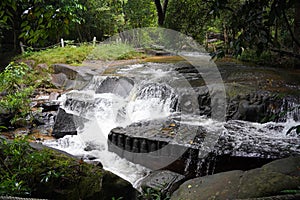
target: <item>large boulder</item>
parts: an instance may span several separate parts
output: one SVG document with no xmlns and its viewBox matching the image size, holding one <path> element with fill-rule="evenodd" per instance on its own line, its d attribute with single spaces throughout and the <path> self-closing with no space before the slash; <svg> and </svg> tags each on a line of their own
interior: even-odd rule
<svg viewBox="0 0 300 200">
<path fill-rule="evenodd" d="M 285 190 L 297 190 L 300 184 L 300 157 L 290 157 L 283 159 L 277 160 L 263 166 L 263 167 L 254 169 L 247 171 L 242 171 L 238 170 L 220 173 L 218 174 L 202 177 L 189 180 L 180 186 L 180 188 L 173 193 L 171 200 L 177 200 L 181 199 L 190 200 L 225 199 L 237 199 L 252 198 L 265 197 L 282 194 L 281 192 Z"/>
<path fill-rule="evenodd" d="M 124 198 L 129 200 L 136 198 L 136 191 L 130 183 L 112 173 L 105 170 L 98 164 L 89 164 L 80 159 L 65 152 L 58 150 L 36 143 L 28 143 L 7 140 L 3 138 L 0 141 L 0 159 L 3 160 L 3 166 L 10 169 L 10 172 L 15 176 L 21 190 L 11 190 L 9 185 L 1 184 L 1 195 L 14 195 L 22 197 L 26 197 L 46 199 L 68 199 L 72 200 L 85 199 L 96 199 L 107 200 Z M 7 149 L 12 149 L 21 154 L 17 156 L 11 154 L 7 154 Z M 0 180 L 6 180 L 7 173 L 1 173 Z M 13 182 L 7 179 L 7 183 Z M 16 196 L 12 199 L 18 199 Z"/>
</svg>

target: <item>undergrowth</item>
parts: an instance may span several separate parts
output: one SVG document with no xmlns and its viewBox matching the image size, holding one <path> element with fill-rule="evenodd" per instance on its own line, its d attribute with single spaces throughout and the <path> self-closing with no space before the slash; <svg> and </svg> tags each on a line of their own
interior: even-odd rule
<svg viewBox="0 0 300 200">
<path fill-rule="evenodd" d="M 87 58 L 87 59 L 94 60 L 122 60 L 138 58 L 144 58 L 145 56 L 143 53 L 137 52 L 134 48 L 129 45 L 122 43 L 115 43 L 113 44 L 103 44 L 99 45 L 96 47 L 95 48 Z"/>
<path fill-rule="evenodd" d="M 18 56 L 19 59 L 34 60 L 37 64 L 41 63 L 45 63 L 49 66 L 56 63 L 68 64 L 75 65 L 79 65 L 85 60 L 88 55 L 93 49 L 94 47 L 90 45 L 82 45 L 80 46 L 65 46 L 64 48 L 60 47 L 57 47 L 44 50 L 36 52 L 27 52 L 19 57 Z"/>
</svg>

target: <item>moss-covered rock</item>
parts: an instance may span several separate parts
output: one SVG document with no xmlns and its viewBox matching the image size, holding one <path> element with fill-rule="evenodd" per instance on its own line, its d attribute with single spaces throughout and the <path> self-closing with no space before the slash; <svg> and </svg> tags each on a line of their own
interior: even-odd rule
<svg viewBox="0 0 300 200">
<path fill-rule="evenodd" d="M 0 155 L 1 159 L 0 166 L 0 196 L 3 195 L 52 199 L 107 199 L 111 200 L 112 197 L 130 197 L 135 195 L 135 190 L 130 183 L 109 172 L 105 171 L 101 167 L 86 163 L 65 153 L 36 145 L 32 148 L 26 141 L 8 141 L 1 138 L 0 145 Z"/>
</svg>

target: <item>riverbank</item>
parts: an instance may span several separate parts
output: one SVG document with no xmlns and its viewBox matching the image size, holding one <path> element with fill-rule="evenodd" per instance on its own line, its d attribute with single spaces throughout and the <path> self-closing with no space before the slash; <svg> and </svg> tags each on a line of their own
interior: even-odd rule
<svg viewBox="0 0 300 200">
<path fill-rule="evenodd" d="M 174 94 L 169 86 L 163 85 L 164 83 L 158 82 L 143 84 L 148 78 L 161 78 L 157 80 L 168 80 L 167 78 L 177 77 L 173 74 L 171 77 L 169 72 L 181 73 L 188 80 L 194 83 L 193 88 L 205 86 L 199 77 L 198 71 L 177 57 L 169 56 L 156 56 L 139 59 L 111 61 L 86 61 L 80 66 L 73 66 L 65 64 L 55 64 L 51 67 L 46 64 L 27 62 L 32 65 L 31 68 L 38 70 L 46 70 L 51 80 L 56 89 L 38 89 L 34 97 L 33 110 L 41 110 L 39 117 L 35 117 L 34 123 L 26 133 L 30 137 L 36 125 L 44 123 L 49 125 L 49 121 L 43 121 L 43 117 L 50 119 L 54 125 L 57 112 L 59 107 L 65 109 L 70 105 L 68 112 L 78 113 L 82 115 L 89 113 L 88 106 L 93 107 L 91 103 L 93 100 L 89 95 L 85 96 L 85 91 L 74 91 L 68 94 L 69 99 L 68 104 L 64 101 L 57 101 L 60 96 L 73 89 L 78 89 L 74 86 L 87 86 L 90 84 L 89 90 L 95 90 L 96 96 L 99 98 L 95 105 L 104 110 L 108 108 L 115 109 L 114 106 L 108 107 L 125 98 L 125 102 L 133 104 L 135 99 L 144 100 L 143 106 L 149 105 L 156 106 L 160 103 L 174 100 Z M 230 99 L 232 116 L 227 120 L 243 120 L 244 123 L 231 123 L 232 127 L 232 137 L 237 136 L 236 131 L 244 132 L 242 125 L 246 124 L 250 121 L 255 122 L 260 122 L 264 116 L 270 117 L 266 121 L 280 122 L 275 120 L 283 119 L 286 116 L 279 116 L 282 106 L 282 99 L 288 94 L 298 95 L 294 90 L 298 91 L 299 83 L 299 74 L 292 72 L 285 75 L 280 71 L 268 68 L 253 67 L 237 64 L 233 62 L 221 62 L 219 70 L 227 86 L 226 89 Z M 106 139 L 103 146 L 89 143 L 85 149 L 80 149 L 88 156 L 83 159 L 97 161 L 98 153 L 102 151 L 106 144 Z M 202 106 L 203 116 L 210 116 L 210 94 L 206 92 L 202 95 L 203 90 L 197 90 L 198 103 Z M 170 123 L 162 128 L 155 128 L 152 132 L 162 130 L 164 136 L 174 136 L 175 133 L 176 123 Z M 59 144 L 65 146 L 61 148 L 69 148 L 73 143 L 74 136 L 67 139 L 57 140 Z M 253 132 L 258 125 L 254 123 L 254 125 L 249 127 L 252 132 L 247 132 L 246 137 L 253 138 L 253 144 L 256 144 L 257 138 Z M 183 98 L 177 104 L 181 105 L 187 111 L 192 102 L 187 97 L 185 102 Z M 84 130 L 89 127 L 83 124 L 80 128 L 76 127 L 69 133 L 80 134 L 84 133 L 76 130 Z M 237 150 L 240 141 L 235 143 L 233 139 L 227 141 L 228 147 L 232 144 L 232 148 Z M 51 125 L 48 130 L 38 135 L 53 136 L 53 128 Z M 198 163 L 199 158 L 192 160 L 194 156 L 191 152 L 190 167 Z M 142 107 L 143 109 L 135 111 L 149 112 L 152 116 L 156 114 L 147 107 Z M 138 92 L 131 98 L 126 99 L 130 92 L 135 87 Z M 146 133 L 144 123 L 140 123 L 141 127 L 138 126 L 134 131 L 139 130 Z M 278 126 L 270 126 L 269 129 L 279 130 L 283 137 L 283 129 Z M 163 191 L 155 191 L 148 195 L 155 199 L 155 194 L 159 194 L 163 195 Z M 297 141 L 297 135 L 296 130 L 293 130 L 291 141 Z M 151 104 L 151 97 L 162 98 L 155 104 Z M 138 141 L 138 151 L 144 151 L 141 146 L 143 141 L 140 142 L 134 138 L 132 141 Z M 125 135 L 122 131 L 123 139 L 114 140 L 119 144 L 119 140 L 124 142 L 120 146 L 124 147 L 125 142 L 124 137 Z M 54 138 L 45 138 L 34 136 L 33 140 L 45 140 Z M 107 178 L 114 184 L 122 179 Z M 285 95 L 277 97 L 268 94 L 279 93 Z M 95 129 L 100 132 L 101 128 L 109 123 L 102 123 L 99 129 Z M 18 137 L 24 133 L 21 129 L 18 134 L 12 135 Z M 186 187 L 189 189 L 195 186 L 187 183 Z M 293 186 L 284 189 L 293 189 L 297 192 L 297 188 Z M 104 116 L 108 116 L 107 113 L 101 113 L 98 117 Z M 68 121 L 76 119 L 71 114 Z M 65 128 L 68 122 L 64 122 L 61 127 Z M 77 158 L 74 162 L 81 163 L 81 159 Z M 163 104 L 164 108 L 169 109 L 168 104 Z M 185 95 L 189 95 L 191 90 L 187 90 Z M 267 95 L 260 91 L 269 91 Z M 270 143 L 266 143 L 266 148 L 270 147 Z M 285 146 L 293 150 L 292 145 Z M 113 195 L 119 189 L 113 189 Z M 135 170 L 135 164 L 133 164 L 131 169 Z M 155 92 L 149 96 L 147 92 Z M 182 180 L 186 180 L 192 177 L 186 177 Z M 270 195 L 267 191 L 268 194 L 261 194 L 261 196 Z M 268 108 L 262 112 L 261 108 Z M 277 190 L 273 194 L 281 193 Z M 97 142 L 96 138 L 90 138 L 93 140 Z M 135 148 L 127 146 L 130 150 Z M 82 94 L 85 99 L 80 99 Z M 272 104 L 276 101 L 279 105 Z M 116 116 L 122 117 L 122 113 Z M 197 141 L 201 141 L 200 135 Z M 150 123 L 149 119 L 145 124 Z M 89 102 L 84 102 L 87 98 Z M 258 131 L 258 135 L 263 131 Z M 299 164 L 295 164 L 297 169 Z M 297 174 L 296 178 L 291 178 L 298 180 Z M 100 75 L 97 79 L 94 77 Z M 143 137 L 139 139 L 146 140 Z M 102 103 L 106 104 L 101 107 Z M 232 151 L 229 147 L 228 151 Z M 85 109 L 86 112 L 81 112 Z M 126 111 L 129 109 L 122 109 Z"/>
</svg>

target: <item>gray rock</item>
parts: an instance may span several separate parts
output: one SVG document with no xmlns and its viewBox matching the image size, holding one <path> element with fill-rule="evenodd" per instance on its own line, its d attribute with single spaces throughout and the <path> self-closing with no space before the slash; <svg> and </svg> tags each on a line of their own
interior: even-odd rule
<svg viewBox="0 0 300 200">
<path fill-rule="evenodd" d="M 140 185 L 144 192 L 145 190 L 146 192 L 147 188 L 151 188 L 157 191 L 159 191 L 163 194 L 166 195 L 171 193 L 174 192 L 185 179 L 185 176 L 179 174 L 171 171 L 165 170 L 159 170 L 153 172 L 143 179 Z"/>
<path fill-rule="evenodd" d="M 123 97 L 127 97 L 129 94 L 134 85 L 134 83 L 131 79 L 124 77 L 108 77 L 108 78 L 104 80 L 98 88 L 96 88 L 96 93 L 113 93 L 119 95 Z"/>
<path fill-rule="evenodd" d="M 74 116 L 71 114 L 66 113 L 63 109 L 59 109 L 55 122 L 53 129 L 52 136 L 56 137 L 57 138 L 61 138 L 65 136 L 66 135 L 76 135 L 77 133 L 77 127 L 74 120 L 75 120 L 75 116 Z"/>
<path fill-rule="evenodd" d="M 223 200 L 227 199 L 267 197 L 280 194 L 280 191 L 298 189 L 300 182 L 299 170 L 300 164 L 300 157 L 290 157 L 283 159 L 274 161 L 259 168 L 243 172 L 244 171 L 231 171 L 198 178 L 187 181 L 179 187 L 180 188 L 173 193 L 171 200 L 177 200 L 181 199 L 188 200 L 199 200 L 216 199 Z"/>
</svg>

